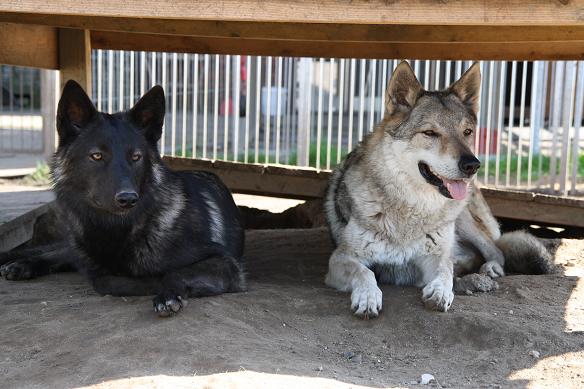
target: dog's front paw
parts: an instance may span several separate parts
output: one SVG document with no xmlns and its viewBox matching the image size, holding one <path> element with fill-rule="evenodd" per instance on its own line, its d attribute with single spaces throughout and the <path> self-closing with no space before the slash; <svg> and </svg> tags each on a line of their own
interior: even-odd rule
<svg viewBox="0 0 584 389">
<path fill-rule="evenodd" d="M 161 317 L 166 317 L 174 315 L 180 311 L 186 304 L 186 300 L 183 299 L 182 296 L 169 293 L 160 293 L 153 299 L 153 303 L 154 311 Z"/>
<path fill-rule="evenodd" d="M 439 280 L 434 280 L 428 284 L 423 288 L 422 295 L 422 299 L 424 303 L 426 308 L 439 311 L 446 312 L 452 304 L 454 298 L 454 294 L 451 287 L 449 287 Z"/>
<path fill-rule="evenodd" d="M 496 278 L 501 277 L 505 275 L 503 267 L 498 263 L 493 261 L 491 261 L 484 263 L 481 267 L 479 273 L 485 274 L 492 278 Z"/>
<path fill-rule="evenodd" d="M 0 267 L 0 275 L 8 280 L 25 280 L 30 279 L 34 277 L 32 265 L 27 261 L 16 261 L 5 264 Z"/>
<path fill-rule="evenodd" d="M 354 288 L 351 295 L 351 307 L 354 312 L 354 315 L 365 319 L 377 317 L 382 308 L 382 291 L 375 285 L 371 285 L 367 286 Z"/>
</svg>

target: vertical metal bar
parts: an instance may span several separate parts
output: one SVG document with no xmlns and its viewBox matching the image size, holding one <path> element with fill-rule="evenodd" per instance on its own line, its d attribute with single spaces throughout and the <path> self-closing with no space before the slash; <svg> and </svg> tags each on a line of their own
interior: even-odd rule
<svg viewBox="0 0 584 389">
<path fill-rule="evenodd" d="M 531 100 L 530 105 L 530 133 L 529 137 L 528 160 L 527 187 L 530 188 L 532 184 L 532 167 L 534 146 L 535 134 L 539 125 L 537 118 L 539 114 L 539 108 L 537 103 L 540 93 L 538 86 L 538 78 L 540 62 L 538 61 L 533 61 L 532 66 Z"/>
<path fill-rule="evenodd" d="M 313 61 L 311 60 L 309 69 L 308 86 L 309 84 L 308 98 L 308 102 L 307 104 L 309 112 L 308 113 L 306 134 L 305 145 L 306 153 L 305 157 L 304 166 L 310 166 L 310 143 L 312 128 L 311 121 L 312 123 L 312 96 L 313 74 L 314 70 Z"/>
<path fill-rule="evenodd" d="M 420 60 L 413 60 L 414 66 L 414 72 L 416 76 L 417 79 L 419 80 L 421 76 L 420 73 Z"/>
<path fill-rule="evenodd" d="M 280 154 L 280 141 L 281 119 L 282 87 L 282 74 L 283 62 L 282 57 L 277 57 L 277 67 L 276 96 L 277 100 L 276 105 L 276 153 L 275 160 L 276 164 L 279 164 Z"/>
<path fill-rule="evenodd" d="M 524 131 L 525 111 L 526 88 L 527 66 L 527 61 L 523 61 L 522 74 L 521 94 L 520 117 L 520 125 L 518 137 L 518 144 L 517 151 L 518 149 L 517 158 L 517 186 L 521 186 L 521 172 L 522 152 Z"/>
<path fill-rule="evenodd" d="M 244 157 L 244 162 L 248 164 L 249 150 L 249 143 L 250 121 L 250 103 L 251 95 L 250 97 L 251 91 L 250 85 L 251 73 L 251 56 L 247 56 L 246 59 L 246 102 L 245 125 L 245 134 Z"/>
<path fill-rule="evenodd" d="M 202 153 L 202 158 L 205 159 L 207 155 L 207 145 L 208 141 L 207 137 L 208 129 L 208 106 L 209 84 L 209 54 L 204 54 L 204 81 L 203 104 L 203 130 Z"/>
<path fill-rule="evenodd" d="M 224 106 L 225 104 L 224 113 L 224 154 L 223 158 L 226 162 L 228 159 L 228 151 L 229 129 L 229 121 L 231 109 L 230 108 L 230 70 L 230 62 L 231 56 L 227 55 L 225 57 L 225 95 Z"/>
<path fill-rule="evenodd" d="M 370 61 L 371 70 L 370 72 L 371 78 L 370 101 L 370 108 L 369 106 L 370 111 L 369 120 L 368 131 L 372 131 L 375 123 L 375 117 L 374 119 L 375 111 L 375 98 L 376 80 L 376 76 L 377 60 L 374 59 Z"/>
<path fill-rule="evenodd" d="M 441 62 L 442 61 L 438 60 L 436 61 L 435 62 L 435 90 L 440 90 L 440 68 Z"/>
<path fill-rule="evenodd" d="M 380 91 L 381 99 L 381 104 L 380 113 L 381 111 L 380 120 L 384 119 L 386 109 L 385 107 L 386 103 L 385 98 L 386 100 L 386 96 L 385 92 L 387 87 L 387 83 L 388 61 L 386 58 L 384 61 L 383 59 L 382 72 L 382 82 Z M 418 62 L 419 61 L 414 62 L 417 64 Z"/>
<path fill-rule="evenodd" d="M 220 57 L 217 53 L 214 57 L 215 59 L 214 76 L 214 105 L 213 128 L 213 160 L 217 160 L 217 153 L 218 131 L 218 125 L 219 117 L 218 119 L 219 105 L 219 86 L 220 64 Z"/>
<path fill-rule="evenodd" d="M 176 130 L 177 108 L 177 89 L 178 57 L 178 53 L 173 53 L 172 58 L 172 90 L 171 105 L 172 103 L 171 112 L 171 156 L 176 156 Z"/>
<path fill-rule="evenodd" d="M 424 72 L 424 88 L 425 90 L 429 90 L 430 86 L 430 72 L 431 62 L 428 60 L 425 61 Z"/>
<path fill-rule="evenodd" d="M 327 144 L 326 151 L 327 149 L 326 162 L 326 169 L 330 169 L 330 165 L 332 148 L 332 132 L 333 110 L 333 99 L 334 89 L 333 85 L 334 81 L 334 76 L 335 60 L 331 58 L 330 62 L 329 73 L 329 78 L 328 111 L 327 136 Z"/>
<path fill-rule="evenodd" d="M 450 85 L 451 81 L 450 82 L 451 74 L 451 60 L 447 60 L 445 66 L 446 68 L 445 73 L 445 77 L 444 88 L 446 88 Z"/>
<path fill-rule="evenodd" d="M 574 119 L 574 136 L 572 142 L 572 164 L 570 194 L 575 195 L 576 191 L 577 178 L 579 163 L 579 147 L 582 118 L 584 99 L 584 61 L 578 61 L 578 73 L 577 77 Z"/>
<path fill-rule="evenodd" d="M 161 74 L 162 80 L 162 88 L 166 91 L 167 73 L 167 53 L 162 53 L 162 76 Z M 166 129 L 166 125 L 163 125 L 163 127 L 161 139 L 161 155 L 164 155 L 166 151 L 165 148 Z M 166 95 L 165 98 L 167 97 Z"/>
<path fill-rule="evenodd" d="M 198 107 L 199 85 L 199 55 L 194 53 L 194 59 L 193 63 L 194 67 L 193 76 L 193 107 L 192 112 L 193 116 L 192 137 L 192 158 L 196 158 L 197 154 L 197 146 L 198 124 Z"/>
<path fill-rule="evenodd" d="M 135 84 L 134 86 L 135 80 L 135 52 L 131 50 L 130 55 L 130 62 L 129 67 L 130 65 L 129 75 L 130 79 L 129 84 L 129 106 L 133 106 L 133 105 L 135 101 Z"/>
<path fill-rule="evenodd" d="M 363 138 L 364 118 L 365 93 L 365 86 L 366 64 L 366 60 L 361 58 L 360 65 L 360 87 L 359 94 L 360 98 L 359 111 L 358 138 L 360 142 Z"/>
<path fill-rule="evenodd" d="M 499 84 L 499 91 L 498 114 L 497 137 L 497 142 L 495 174 L 495 186 L 499 186 L 500 165 L 501 142 L 502 138 L 504 129 L 505 87 L 506 81 L 506 61 L 500 61 Z"/>
<path fill-rule="evenodd" d="M 261 109 L 261 67 L 262 57 L 258 56 L 256 60 L 256 91 L 255 130 L 255 147 L 254 151 L 255 153 L 254 158 L 254 162 L 257 163 L 259 162 L 259 149 L 260 131 Z"/>
<path fill-rule="evenodd" d="M 125 87 L 124 83 L 125 79 L 125 71 L 124 67 L 125 63 L 125 51 L 119 51 L 119 67 L 118 71 L 119 76 L 118 83 L 118 109 L 120 112 L 124 110 L 124 95 Z"/>
<path fill-rule="evenodd" d="M 236 163 L 238 161 L 239 143 L 240 119 L 240 106 L 241 84 L 241 57 L 242 56 L 239 55 L 235 56 L 235 62 L 236 62 L 234 67 L 235 71 L 235 87 L 234 116 L 234 131 L 233 154 L 233 159 Z"/>
<path fill-rule="evenodd" d="M 576 61 L 567 61 L 566 64 L 564 88 L 562 124 L 562 146 L 560 162 L 560 193 L 565 196 L 568 193 L 566 187 L 569 156 L 570 148 L 569 149 L 570 139 L 570 127 L 573 118 L 574 94 L 576 75 Z"/>
<path fill-rule="evenodd" d="M 494 74 L 494 61 L 490 61 L 489 64 L 488 94 L 487 109 L 487 113 L 485 133 L 485 159 L 484 180 L 484 184 L 488 185 L 489 170 L 490 154 L 490 142 L 492 107 L 493 92 Z"/>
<path fill-rule="evenodd" d="M 146 52 L 142 51 L 140 54 L 140 96 L 143 96 L 145 92 L 145 87 L 146 67 Z"/>
<path fill-rule="evenodd" d="M 538 129 L 538 140 L 541 140 L 541 131 L 545 121 L 545 116 L 547 111 L 547 89 L 548 83 L 547 78 L 550 73 L 549 70 L 549 61 L 545 61 L 543 64 L 542 79 L 542 90 L 540 116 L 539 121 L 541 124 Z M 538 181 L 537 186 L 539 187 L 543 180 L 543 154 L 541 150 L 541 146 L 538 142 Z M 550 89 L 553 90 L 553 88 Z"/>
<path fill-rule="evenodd" d="M 553 93 L 554 95 L 552 109 L 552 139 L 550 159 L 550 188 L 555 191 L 556 190 L 555 186 L 557 177 L 557 161 L 556 157 L 557 151 L 558 134 L 561 118 L 561 109 L 563 101 L 562 94 L 562 88 L 564 84 L 564 76 L 565 62 L 558 61 L 554 63 L 555 67 L 554 77 L 554 88 Z"/>
<path fill-rule="evenodd" d="M 151 86 L 157 85 L 156 84 L 156 78 L 157 80 L 156 73 L 157 73 L 156 66 L 156 58 L 157 54 L 155 53 L 151 53 Z"/>
<path fill-rule="evenodd" d="M 97 51 L 97 107 L 98 111 L 102 111 L 102 96 L 103 90 L 102 86 L 103 72 L 102 66 L 103 58 L 103 52 L 100 48 Z"/>
<path fill-rule="evenodd" d="M 114 53 L 113 50 L 109 50 L 108 53 L 108 113 L 113 113 L 113 80 L 114 76 L 113 71 Z"/>
<path fill-rule="evenodd" d="M 511 92 L 509 106 L 508 130 L 507 135 L 507 149 L 506 172 L 506 186 L 509 187 L 510 185 L 510 178 L 511 156 L 511 152 L 513 141 L 513 127 L 514 123 L 515 101 L 516 73 L 517 75 L 517 62 L 513 60 L 512 64 L 511 85 Z"/>
<path fill-rule="evenodd" d="M 265 134 L 265 142 L 264 146 L 265 152 L 265 163 L 268 164 L 269 162 L 270 146 L 271 118 L 271 93 L 272 71 L 272 57 L 268 55 L 267 59 L 266 70 L 267 75 L 266 82 L 266 111 Z"/>
<path fill-rule="evenodd" d="M 286 76 L 286 92 L 287 90 L 285 125 L 285 139 L 286 159 L 286 164 L 290 164 L 291 144 L 292 144 L 291 137 L 292 120 L 296 117 L 293 113 L 294 99 L 292 98 L 294 90 L 294 85 L 292 85 L 292 76 L 294 67 L 296 62 L 293 58 L 287 58 L 286 61 L 287 65 Z"/>
<path fill-rule="evenodd" d="M 185 53 L 183 56 L 183 80 L 182 78 L 183 86 L 183 90 L 182 113 L 182 136 L 181 155 L 183 158 L 186 157 L 187 142 L 187 127 L 188 105 L 188 84 L 189 62 L 189 56 Z"/>
<path fill-rule="evenodd" d="M 455 70 L 455 81 L 459 79 L 461 77 L 462 71 L 462 61 L 458 60 L 460 61 L 456 61 Z"/>
<path fill-rule="evenodd" d="M 343 102 L 344 94 L 345 72 L 345 65 L 346 59 L 340 59 L 339 82 L 339 91 L 338 95 L 339 97 L 338 120 L 338 127 L 337 150 L 337 156 L 336 163 L 339 164 L 341 160 L 342 148 L 343 121 L 344 111 L 344 100 Z"/>
<path fill-rule="evenodd" d="M 317 120 L 317 134 L 316 157 L 316 168 L 320 170 L 320 156 L 322 124 L 322 116 L 323 94 L 324 72 L 324 58 L 320 58 L 319 63 L 319 82 L 318 97 Z"/>
<path fill-rule="evenodd" d="M 348 151 L 352 151 L 353 131 L 354 104 L 355 90 L 355 74 L 356 60 L 351 58 L 350 67 L 350 82 L 349 105 L 349 115 L 348 132 L 349 130 L 348 137 Z"/>
</svg>

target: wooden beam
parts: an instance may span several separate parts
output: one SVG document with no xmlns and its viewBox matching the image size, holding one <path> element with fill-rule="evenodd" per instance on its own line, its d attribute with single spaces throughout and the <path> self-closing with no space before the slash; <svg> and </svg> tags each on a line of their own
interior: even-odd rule
<svg viewBox="0 0 584 389">
<path fill-rule="evenodd" d="M 59 31 L 59 53 L 60 71 L 61 89 L 68 80 L 72 79 L 78 82 L 84 89 L 89 96 L 91 96 L 92 81 L 91 62 L 91 47 L 89 30 L 66 29 L 62 28 Z"/>
<path fill-rule="evenodd" d="M 0 63 L 4 64 L 34 67 L 50 69 L 58 69 L 58 48 L 57 29 L 53 27 L 6 23 L 0 23 Z"/>
<path fill-rule="evenodd" d="M 356 58 L 394 58 L 460 60 L 541 60 L 545 59 L 566 60 L 584 60 L 584 41 L 538 42 L 483 43 L 475 42 L 454 42 L 448 43 L 426 42 L 407 43 L 401 42 L 373 42 L 365 44 L 360 42 L 316 41 L 284 40 L 280 41 L 261 39 L 199 37 L 176 35 L 143 34 L 103 31 L 91 31 L 92 47 L 99 49 L 150 51 L 165 51 L 187 53 L 262 55 L 308 57 L 320 57 L 326 55 L 335 58 L 344 58 L 348 56 Z"/>
<path fill-rule="evenodd" d="M 551 31 L 555 26 L 582 26 L 583 0 L 475 0 L 455 1 L 433 0 L 400 0 L 396 1 L 378 0 L 292 0 L 197 0 L 175 0 L 171 2 L 163 2 L 156 0 L 102 0 L 98 2 L 90 0 L 57 0 L 40 2 L 36 0 L 3 0 L 0 6 L 0 14 L 4 18 L 19 19 L 26 23 L 43 24 L 75 28 L 208 36 L 237 33 L 242 37 L 253 38 L 254 28 L 231 31 L 224 23 L 241 22 L 243 27 L 255 24 L 269 25 L 276 35 L 285 31 L 303 34 L 299 27 L 314 24 L 337 26 L 351 25 L 354 31 L 360 31 L 362 40 L 373 40 L 366 25 L 439 26 L 521 26 L 525 27 L 523 34 L 530 34 L 540 26 L 549 26 Z M 294 30 L 277 30 L 277 23 L 284 29 L 288 25 L 296 24 Z M 434 35 L 434 29 L 429 29 L 425 35 Z M 313 35 L 318 33 L 314 30 L 306 33 Z M 206 25 L 192 22 L 211 22 Z M 206 33 L 203 27 L 211 29 Z M 320 33 L 326 37 L 326 30 Z M 466 34 L 473 33 L 466 29 Z"/>
<path fill-rule="evenodd" d="M 164 160 L 171 169 L 179 171 L 198 170 L 213 172 L 218 175 L 233 192 L 272 196 L 304 199 L 323 198 L 331 172 L 306 168 L 297 168 L 205 160 L 164 157 Z M 525 192 L 482 188 L 482 192 L 494 215 L 500 217 L 559 225 L 584 227 L 584 199 L 569 198 Z"/>
</svg>

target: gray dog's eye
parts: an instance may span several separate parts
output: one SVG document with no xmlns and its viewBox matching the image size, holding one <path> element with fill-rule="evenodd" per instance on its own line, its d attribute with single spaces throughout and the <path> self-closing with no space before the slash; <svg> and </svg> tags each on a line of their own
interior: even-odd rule
<svg viewBox="0 0 584 389">
<path fill-rule="evenodd" d="M 438 137 L 439 135 L 438 133 L 432 130 L 425 130 L 427 131 L 423 131 L 423 134 L 430 137 Z"/>
<path fill-rule="evenodd" d="M 472 134 L 473 132 L 473 130 L 469 128 L 468 128 L 463 131 L 465 132 L 463 132 L 465 136 L 468 136 Z"/>
</svg>

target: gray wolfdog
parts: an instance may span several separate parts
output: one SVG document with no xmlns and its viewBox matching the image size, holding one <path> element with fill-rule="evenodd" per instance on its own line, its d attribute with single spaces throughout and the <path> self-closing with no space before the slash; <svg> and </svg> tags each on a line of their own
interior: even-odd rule
<svg viewBox="0 0 584 389">
<path fill-rule="evenodd" d="M 330 259 L 326 282 L 329 286 L 351 293 L 351 306 L 356 316 L 363 317 L 376 317 L 382 309 L 382 294 L 377 282 L 401 285 L 413 285 L 422 288 L 422 300 L 427 308 L 446 312 L 453 301 L 453 275 L 479 270 L 493 278 L 505 275 L 503 270 L 537 274 L 549 272 L 552 267 L 550 255 L 537 239 L 523 231 L 501 235 L 499 228 L 479 190 L 473 185 L 473 178 L 481 164 L 471 150 L 476 126 L 480 83 L 480 68 L 476 63 L 456 82 L 446 90 L 431 92 L 424 90 L 407 62 L 402 62 L 393 73 L 386 92 L 386 113 L 384 118 L 333 173 L 325 198 L 325 211 L 331 234 L 336 247 Z"/>
<path fill-rule="evenodd" d="M 228 189 L 214 174 L 202 172 L 172 172 L 161 162 L 157 144 L 161 136 L 165 112 L 165 97 L 161 87 L 155 86 L 139 100 L 131 110 L 111 115 L 97 111 L 79 84 L 69 81 L 64 88 L 58 107 L 57 122 L 59 141 L 52 168 L 56 204 L 65 228 L 66 241 L 49 246 L 0 254 L 0 274 L 8 280 L 24 280 L 55 272 L 76 270 L 85 274 L 98 293 L 121 296 L 136 295 L 154 295 L 154 310 L 161 316 L 171 316 L 182 308 L 186 297 L 208 296 L 245 290 L 243 262 L 244 231 L 238 210 Z"/>
</svg>

